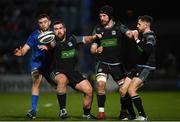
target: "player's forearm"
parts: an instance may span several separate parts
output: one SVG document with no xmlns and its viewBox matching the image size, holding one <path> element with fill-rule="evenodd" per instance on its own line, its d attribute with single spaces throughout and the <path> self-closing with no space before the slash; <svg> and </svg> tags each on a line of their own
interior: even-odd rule
<svg viewBox="0 0 180 122">
<path fill-rule="evenodd" d="M 96 35 L 91 35 L 93 36 L 84 36 L 84 39 L 85 43 L 90 43 L 94 40 L 98 38 L 97 37 Z"/>
<path fill-rule="evenodd" d="M 97 52 L 97 45 L 96 44 L 92 44 L 90 50 L 92 54 L 98 53 Z"/>
<path fill-rule="evenodd" d="M 27 44 L 26 44 L 21 48 L 21 52 L 22 56 L 23 56 L 27 53 L 30 48 L 31 47 Z"/>
</svg>

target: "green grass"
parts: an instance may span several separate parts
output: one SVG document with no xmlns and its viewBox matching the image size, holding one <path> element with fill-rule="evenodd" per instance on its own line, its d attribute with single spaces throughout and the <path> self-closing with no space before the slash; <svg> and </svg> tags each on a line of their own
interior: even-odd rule
<svg viewBox="0 0 180 122">
<path fill-rule="evenodd" d="M 144 107 L 149 119 L 152 120 L 164 121 L 164 120 L 168 121 L 173 120 L 180 120 L 180 92 L 176 91 L 173 92 L 140 92 L 141 97 L 143 101 Z M 26 118 L 26 113 L 31 106 L 31 97 L 30 93 L 0 93 L 0 120 L 6 120 L 6 121 L 10 120 L 23 121 L 29 120 L 30 119 Z M 37 121 L 54 121 L 61 120 L 58 118 L 59 108 L 55 93 L 42 93 L 39 98 Z M 67 107 L 68 113 L 72 117 L 66 120 L 82 120 L 81 117 L 83 112 L 82 109 L 82 100 L 83 94 L 79 93 L 68 93 L 67 100 Z M 119 96 L 116 92 L 112 92 L 107 94 L 107 98 L 105 110 L 106 112 L 106 120 L 116 121 L 119 114 L 120 106 L 119 100 Z M 94 93 L 94 99 L 93 101 L 92 112 L 96 116 L 98 111 L 96 97 Z"/>
</svg>

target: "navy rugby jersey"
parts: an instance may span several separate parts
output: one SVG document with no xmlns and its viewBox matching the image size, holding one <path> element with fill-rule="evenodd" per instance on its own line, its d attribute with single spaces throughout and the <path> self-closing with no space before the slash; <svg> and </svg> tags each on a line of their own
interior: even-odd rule
<svg viewBox="0 0 180 122">
<path fill-rule="evenodd" d="M 76 50 L 78 46 L 78 44 L 83 43 L 83 37 L 81 36 L 68 35 L 68 37 L 67 35 L 64 41 L 57 40 L 56 38 L 56 46 L 54 47 L 53 58 L 54 56 L 53 63 L 53 69 L 59 70 L 63 70 L 68 71 L 74 70 L 75 66 L 77 62 L 77 50 Z"/>
<path fill-rule="evenodd" d="M 103 48 L 103 52 L 100 54 L 98 54 L 98 60 L 101 61 L 109 63 L 119 63 L 122 59 L 122 50 L 121 52 L 122 46 L 122 39 L 123 39 L 125 34 L 128 30 L 128 28 L 122 24 L 120 23 L 116 23 L 110 28 L 105 28 L 101 25 L 97 25 L 94 29 L 93 33 L 101 34 L 103 35 L 99 42 L 99 40 L 97 40 L 92 43 L 96 43 L 98 46 L 102 46 Z"/>
<path fill-rule="evenodd" d="M 137 44 L 138 46 L 138 65 L 144 66 L 148 65 L 146 66 L 154 67 L 156 66 L 155 59 L 155 53 L 156 43 L 156 39 L 155 35 L 153 31 L 148 31 L 150 32 L 143 33 L 141 41 Z"/>
</svg>

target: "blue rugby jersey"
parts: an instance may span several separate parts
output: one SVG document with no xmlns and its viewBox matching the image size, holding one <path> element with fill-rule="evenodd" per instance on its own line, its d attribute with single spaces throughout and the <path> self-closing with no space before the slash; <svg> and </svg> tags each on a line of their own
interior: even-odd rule
<svg viewBox="0 0 180 122">
<path fill-rule="evenodd" d="M 38 46 L 40 43 L 38 41 L 38 37 L 40 33 L 40 29 L 39 31 L 38 29 L 34 31 L 29 37 L 26 42 L 26 45 L 27 43 L 30 47 L 32 51 L 31 64 L 31 70 L 44 68 L 47 67 L 49 68 L 51 61 L 50 63 L 51 58 L 50 60 L 50 55 L 46 52 L 39 49 Z"/>
</svg>

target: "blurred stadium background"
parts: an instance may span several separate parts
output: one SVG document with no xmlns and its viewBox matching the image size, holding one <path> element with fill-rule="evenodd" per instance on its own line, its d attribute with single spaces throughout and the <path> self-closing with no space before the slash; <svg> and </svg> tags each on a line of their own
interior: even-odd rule
<svg viewBox="0 0 180 122">
<path fill-rule="evenodd" d="M 114 7 L 114 15 L 115 19 L 122 22 L 130 28 L 135 28 L 136 20 L 139 15 L 148 14 L 154 18 L 153 28 L 158 38 L 156 55 L 157 63 L 157 69 L 149 79 L 145 86 L 141 89 L 144 100 L 145 108 L 147 108 L 153 120 L 180 120 L 180 116 L 177 115 L 180 113 L 180 106 L 176 103 L 180 102 L 179 94 L 180 86 L 180 51 L 179 47 L 180 43 L 179 37 L 180 33 L 179 29 L 180 27 L 180 16 L 178 12 L 178 4 L 174 1 L 154 1 L 132 0 L 122 0 L 118 1 L 102 0 L 38 0 L 1 0 L 0 3 L 0 116 L 1 120 L 23 120 L 25 111 L 30 105 L 30 94 L 32 81 L 30 75 L 30 59 L 31 54 L 29 52 L 26 56 L 19 58 L 13 56 L 13 50 L 21 45 L 25 43 L 26 39 L 37 26 L 37 16 L 41 13 L 45 12 L 49 14 L 53 21 L 59 19 L 63 20 L 70 31 L 77 35 L 87 35 L 92 33 L 92 29 L 98 23 L 98 9 L 103 5 L 108 4 Z M 94 70 L 95 61 L 93 56 L 89 52 L 89 45 L 80 47 L 80 61 L 77 67 L 86 75 L 91 74 Z M 46 102 L 45 95 L 50 96 L 57 105 L 53 89 L 45 82 L 41 85 L 41 91 L 44 92 L 42 99 Z M 22 110 L 23 111 L 17 110 L 20 114 L 15 114 L 11 111 L 15 106 L 11 105 L 11 99 L 14 99 L 15 104 L 19 105 L 26 104 Z M 109 80 L 107 89 L 110 93 L 117 90 L 117 86 Z M 116 95 L 114 96 L 110 94 L 109 96 L 119 100 Z M 161 102 L 165 105 L 160 110 Z M 43 115 L 47 115 L 42 112 L 41 120 L 43 120 Z M 95 99 L 93 105 L 97 107 Z M 158 110 L 153 108 L 152 106 L 158 107 Z M 163 115 L 163 111 L 167 111 L 167 113 Z M 20 98 L 22 102 L 18 102 Z M 96 113 L 96 109 L 92 111 Z M 156 113 L 160 116 L 159 119 Z M 111 115 L 109 112 L 109 118 Z M 77 94 L 78 99 L 79 94 Z"/>
</svg>

